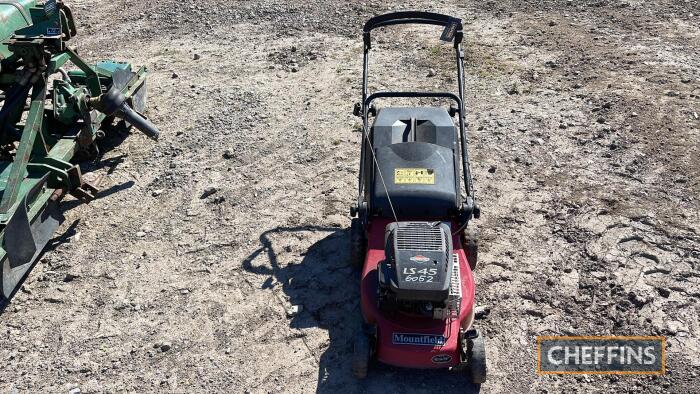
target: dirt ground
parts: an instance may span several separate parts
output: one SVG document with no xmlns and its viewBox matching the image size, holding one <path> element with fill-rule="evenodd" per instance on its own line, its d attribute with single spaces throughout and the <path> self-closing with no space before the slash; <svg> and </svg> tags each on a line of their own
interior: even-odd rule
<svg viewBox="0 0 700 394">
<path fill-rule="evenodd" d="M 150 67 L 148 114 L 163 132 L 157 144 L 136 133 L 86 168 L 104 176 L 102 198 L 87 206 L 67 201 L 62 229 L 13 300 L 0 314 L 0 392 L 260 392 L 471 392 L 479 390 L 457 373 L 407 371 L 378 365 L 364 382 L 355 381 L 350 374 L 351 339 L 359 321 L 359 275 L 350 268 L 348 246 L 349 207 L 355 197 L 360 134 L 351 106 L 360 98 L 362 23 L 374 14 L 401 9 L 429 10 L 456 15 L 465 21 L 470 148 L 482 219 L 473 223 L 481 234 L 480 267 L 476 273 L 478 303 L 490 312 L 476 323 L 487 335 L 489 381 L 479 388 L 485 392 L 700 392 L 700 149 L 700 4 L 696 0 L 410 1 L 176 1 L 70 0 L 81 31 L 73 45 L 89 60 L 112 58 Z M 667 335 L 668 374 L 662 377 L 600 376 L 537 377 L 536 373 L 536 335 Z M 379 34 L 372 66 L 372 88 L 454 88 L 450 47 L 439 44 L 439 31 L 428 28 L 391 28 Z M 302 305 L 301 313 L 288 314 L 291 305 Z"/>
</svg>

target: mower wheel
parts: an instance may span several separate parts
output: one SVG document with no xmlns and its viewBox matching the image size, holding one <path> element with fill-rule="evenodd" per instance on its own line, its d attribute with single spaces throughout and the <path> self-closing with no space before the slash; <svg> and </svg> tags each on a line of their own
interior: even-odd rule
<svg viewBox="0 0 700 394">
<path fill-rule="evenodd" d="M 485 343 L 484 338 L 480 333 L 476 338 L 469 339 L 469 358 L 468 373 L 471 380 L 474 384 L 480 384 L 486 382 L 486 374 L 487 370 L 486 361 Z"/>
<path fill-rule="evenodd" d="M 365 258 L 366 244 L 364 229 L 360 220 L 361 219 L 357 219 L 352 219 L 350 233 L 350 254 L 351 264 L 353 268 L 360 270 L 363 268 Z"/>
<path fill-rule="evenodd" d="M 367 335 L 363 333 L 359 333 L 356 337 L 354 343 L 352 366 L 352 371 L 355 378 L 360 379 L 366 378 L 368 371 L 371 355 L 370 341 Z"/>
<path fill-rule="evenodd" d="M 465 251 L 468 262 L 472 271 L 476 270 L 478 259 L 478 249 L 477 238 L 475 234 L 471 231 L 465 230 L 462 234 L 462 241 L 463 247 Z"/>
</svg>

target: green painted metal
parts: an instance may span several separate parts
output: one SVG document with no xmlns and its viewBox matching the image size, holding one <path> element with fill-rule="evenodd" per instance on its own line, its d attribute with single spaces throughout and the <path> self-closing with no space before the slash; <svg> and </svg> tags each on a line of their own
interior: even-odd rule
<svg viewBox="0 0 700 394">
<path fill-rule="evenodd" d="M 36 6 L 36 0 L 20 0 L 18 1 L 0 1 L 0 40 L 10 37 L 16 31 L 30 25 L 31 21 L 29 14 L 29 8 Z M 9 57 L 13 53 L 0 41 L 0 59 Z"/>
<path fill-rule="evenodd" d="M 34 38 L 37 37 L 50 37 L 59 36 L 67 31 L 67 26 L 62 26 L 62 17 L 64 16 L 57 7 L 55 12 L 49 13 L 48 14 L 46 6 L 35 6 L 28 9 L 31 19 L 31 24 L 15 31 L 14 34 L 17 36 L 22 36 Z M 49 3 L 50 1 L 45 2 Z"/>
<path fill-rule="evenodd" d="M 35 86 L 29 113 L 22 137 L 18 148 L 15 157 L 0 204 L 0 222 L 8 219 L 11 207 L 12 208 L 16 205 L 20 190 L 20 187 L 24 181 L 26 168 L 28 163 L 38 135 L 41 132 L 44 114 L 44 103 L 46 99 L 47 88 L 44 81 L 40 80 Z"/>
<path fill-rule="evenodd" d="M 42 245 L 31 243 L 54 231 L 48 224 L 55 225 L 47 217 L 49 209 L 53 210 L 64 195 L 71 194 L 87 202 L 93 198 L 95 189 L 83 181 L 80 169 L 73 161 L 78 152 L 94 150 L 98 133 L 104 121 L 112 114 L 101 113 L 111 106 L 102 103 L 103 97 L 112 97 L 104 92 L 110 88 L 120 91 L 127 104 L 118 101 L 117 106 L 132 105 L 142 96 L 133 97 L 145 86 L 147 70 L 143 66 L 134 71 L 129 63 L 103 61 L 91 66 L 63 42 L 75 35 L 75 26 L 70 9 L 62 2 L 47 0 L 39 6 L 34 0 L 0 1 L 0 92 L 3 96 L 0 100 L 0 185 L 0 301 L 9 297 L 34 262 L 27 253 L 17 253 L 17 250 L 41 251 Z M 66 73 L 61 68 L 71 63 L 76 69 Z M 30 97 L 31 103 L 27 112 L 23 106 Z M 18 245 L 30 245 L 31 249 L 16 249 Z M 130 109 L 118 106 L 127 114 Z M 53 74 L 58 76 L 47 84 Z M 17 234 L 27 234 L 28 240 Z M 13 244 L 6 244 L 11 237 Z"/>
<path fill-rule="evenodd" d="M 91 66 L 82 60 L 76 52 L 70 48 L 66 48 L 66 53 L 70 57 L 70 61 L 78 67 L 82 71 L 86 74 L 86 84 L 90 92 L 94 97 L 99 96 L 102 92 L 100 81 L 100 76 L 107 77 L 111 76 L 111 72 L 110 74 L 105 73 L 101 74 L 96 70 L 96 67 Z"/>
</svg>

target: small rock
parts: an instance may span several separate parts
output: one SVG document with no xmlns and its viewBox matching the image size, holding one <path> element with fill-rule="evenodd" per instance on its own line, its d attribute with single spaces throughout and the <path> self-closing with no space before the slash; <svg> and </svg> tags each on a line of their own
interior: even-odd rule
<svg viewBox="0 0 700 394">
<path fill-rule="evenodd" d="M 484 318 L 490 314 L 490 307 L 485 305 L 479 305 L 481 306 L 477 306 L 474 310 L 475 316 L 476 319 L 480 319 Z"/>
<path fill-rule="evenodd" d="M 437 75 L 436 70 L 435 70 L 431 68 L 428 71 L 428 72 L 427 76 L 429 77 L 433 77 Z"/>
<path fill-rule="evenodd" d="M 636 306 L 639 308 L 643 307 L 645 305 L 654 299 L 651 297 L 647 297 L 637 294 L 631 291 L 628 295 L 628 299 Z"/>
<path fill-rule="evenodd" d="M 193 60 L 197 60 L 201 59 L 201 56 L 199 54 L 195 53 L 193 56 Z"/>
<path fill-rule="evenodd" d="M 77 387 L 72 389 L 67 393 L 72 394 L 80 394 L 81 392 L 80 388 Z"/>
<path fill-rule="evenodd" d="M 599 117 L 597 120 L 597 123 L 602 124 L 604 124 L 606 121 L 607 120 L 603 117 Z"/>
<path fill-rule="evenodd" d="M 136 233 L 136 235 L 138 238 L 142 238 L 146 236 L 146 233 L 144 231 L 140 231 Z"/>
<path fill-rule="evenodd" d="M 675 320 L 670 320 L 666 322 L 666 329 L 669 335 L 673 335 L 674 336 L 678 334 L 684 333 L 688 333 L 689 332 L 688 328 L 683 322 Z"/>
<path fill-rule="evenodd" d="M 671 292 L 671 290 L 666 288 L 657 288 L 657 291 L 662 297 L 667 298 L 670 296 Z"/>
<path fill-rule="evenodd" d="M 488 172 L 493 174 L 494 173 L 496 172 L 497 168 L 495 165 L 491 165 L 489 169 L 488 168 Z"/>
<path fill-rule="evenodd" d="M 235 154 L 233 150 L 231 149 L 226 149 L 223 154 L 223 158 L 229 160 L 234 158 L 235 156 Z"/>
<path fill-rule="evenodd" d="M 163 342 L 160 346 L 160 350 L 163 352 L 167 352 L 167 351 L 171 350 L 172 346 L 173 345 L 169 342 Z"/>
<path fill-rule="evenodd" d="M 287 309 L 286 313 L 288 317 L 293 317 L 297 315 L 303 310 L 303 306 L 301 305 L 294 305 Z"/>
<path fill-rule="evenodd" d="M 78 275 L 74 275 L 74 274 L 67 273 L 64 278 L 64 282 L 71 282 L 79 277 Z"/>
<path fill-rule="evenodd" d="M 291 65 L 290 71 L 294 73 L 298 72 L 299 70 L 299 66 L 297 65 L 293 65 L 292 67 Z"/>
<path fill-rule="evenodd" d="M 209 186 L 205 188 L 201 196 L 200 195 L 200 199 L 205 199 L 210 196 L 218 192 L 218 191 L 217 187 L 213 186 Z"/>
<path fill-rule="evenodd" d="M 130 302 L 129 304 L 128 300 L 122 300 L 117 303 L 117 304 L 113 306 L 114 309 L 118 311 L 124 310 L 130 307 Z"/>
<path fill-rule="evenodd" d="M 171 77 L 172 79 L 176 79 L 180 76 L 178 74 L 174 73 L 172 73 Z"/>
<path fill-rule="evenodd" d="M 632 112 L 631 115 L 633 117 L 637 117 L 638 115 L 638 113 L 634 112 Z"/>
<path fill-rule="evenodd" d="M 157 190 L 153 191 L 152 194 L 153 197 L 157 197 L 161 195 L 163 192 L 162 188 Z"/>
</svg>

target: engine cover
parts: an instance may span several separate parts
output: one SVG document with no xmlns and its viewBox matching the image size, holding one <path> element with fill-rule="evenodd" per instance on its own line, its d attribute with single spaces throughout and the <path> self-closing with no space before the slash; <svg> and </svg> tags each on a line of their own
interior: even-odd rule
<svg viewBox="0 0 700 394">
<path fill-rule="evenodd" d="M 450 294 L 451 277 L 453 270 L 453 247 L 449 224 L 438 222 L 398 222 L 389 224 L 385 229 L 386 251 L 386 259 L 380 264 L 379 271 L 380 288 L 390 292 L 397 301 L 417 301 L 443 303 L 447 301 Z"/>
</svg>

